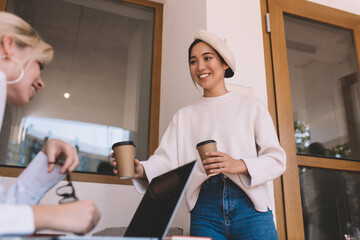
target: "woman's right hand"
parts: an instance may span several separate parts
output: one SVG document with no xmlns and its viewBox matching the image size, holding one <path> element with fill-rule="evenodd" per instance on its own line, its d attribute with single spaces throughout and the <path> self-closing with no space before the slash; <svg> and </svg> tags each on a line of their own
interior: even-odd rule
<svg viewBox="0 0 360 240">
<path fill-rule="evenodd" d="M 147 179 L 147 176 L 146 176 L 144 168 L 142 164 L 140 164 L 140 161 L 136 159 L 134 159 L 134 170 L 135 170 L 134 174 L 134 178 L 140 178 Z"/>
<path fill-rule="evenodd" d="M 32 206 L 33 211 L 34 215 L 35 226 L 36 230 L 53 230 L 58 231 L 69 232 L 81 235 L 85 234 L 91 231 L 97 224 L 100 219 L 101 215 L 98 209 L 92 200 L 83 200 L 75 202 L 67 203 L 59 205 L 38 205 Z"/>
<path fill-rule="evenodd" d="M 140 178 L 147 179 L 147 177 L 144 168 L 138 159 L 134 159 L 134 178 Z M 116 174 L 116 176 L 118 172 L 117 169 L 117 164 L 115 160 L 112 160 L 111 164 L 114 168 L 113 169 L 114 174 Z M 113 158 L 114 156 L 112 152 L 109 156 Z"/>
</svg>

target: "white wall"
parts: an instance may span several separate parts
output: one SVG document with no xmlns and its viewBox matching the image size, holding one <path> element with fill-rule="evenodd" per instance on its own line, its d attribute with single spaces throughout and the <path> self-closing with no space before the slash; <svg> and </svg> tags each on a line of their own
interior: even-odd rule
<svg viewBox="0 0 360 240">
<path fill-rule="evenodd" d="M 206 0 L 166 0 L 164 7 L 163 52 L 162 63 L 161 95 L 160 102 L 160 137 L 164 133 L 173 116 L 178 109 L 191 103 L 200 97 L 200 93 L 194 86 L 189 73 L 188 67 L 187 52 L 190 45 L 197 30 L 206 28 Z"/>
<path fill-rule="evenodd" d="M 360 15 L 360 1 L 356 0 L 336 0 L 338 1 L 330 0 L 307 0 L 309 1 L 323 5 L 334 8 L 344 11 Z"/>
<path fill-rule="evenodd" d="M 260 5 L 259 1 L 233 0 L 156 0 L 164 3 L 163 55 L 162 62 L 162 77 L 160 111 L 160 137 L 170 122 L 173 114 L 181 107 L 193 102 L 200 94 L 192 84 L 187 65 L 187 49 L 197 29 L 204 28 L 226 37 L 230 46 L 234 52 L 237 59 L 237 73 L 230 83 L 246 86 L 253 89 L 252 94 L 266 102 L 266 86 L 261 26 Z M 83 183 L 77 182 L 75 187 L 81 199 L 90 198 L 94 200 L 102 212 L 103 216 L 99 224 L 94 231 L 100 230 L 106 227 L 126 226 L 130 220 L 141 198 L 131 186 L 110 185 L 104 184 Z M 188 234 L 189 222 L 189 216 L 183 202 L 173 222 L 173 226 L 183 227 Z M 346 1 L 336 1 L 336 7 L 345 10 L 354 11 L 360 15 L 360 2 L 348 0 Z M 45 196 L 41 203 L 55 204 L 58 200 L 53 190 Z M 14 182 L 15 178 L 3 178 L 4 185 L 8 185 Z M 335 3 L 331 0 L 322 2 L 330 5 Z"/>
<path fill-rule="evenodd" d="M 237 0 L 225 0 L 221 1 L 215 0 L 207 0 L 207 30 L 215 33 L 225 38 L 236 59 L 236 71 L 234 77 L 226 80 L 229 84 L 230 83 L 251 88 L 253 95 L 259 98 L 266 103 L 267 101 L 265 70 L 263 42 L 262 35 L 261 20 L 260 1 Z"/>
</svg>

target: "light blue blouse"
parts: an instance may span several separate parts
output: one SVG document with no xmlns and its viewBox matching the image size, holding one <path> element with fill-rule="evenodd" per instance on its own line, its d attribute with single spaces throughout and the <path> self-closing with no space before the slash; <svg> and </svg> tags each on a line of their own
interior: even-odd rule
<svg viewBox="0 0 360 240">
<path fill-rule="evenodd" d="M 44 194 L 65 177 L 59 173 L 61 167 L 57 166 L 51 173 L 47 173 L 47 157 L 43 152 L 39 152 L 17 179 L 15 183 L 6 190 L 3 185 L 0 178 L 0 235 L 21 235 L 32 234 L 35 230 L 34 217 L 31 205 L 37 205 Z M 6 101 L 6 79 L 4 74 L 0 70 L 0 131 L 1 129 Z"/>
</svg>

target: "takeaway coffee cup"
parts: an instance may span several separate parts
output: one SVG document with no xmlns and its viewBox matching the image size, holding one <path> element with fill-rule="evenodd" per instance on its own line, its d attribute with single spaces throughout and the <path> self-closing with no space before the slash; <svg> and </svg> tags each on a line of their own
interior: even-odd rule
<svg viewBox="0 0 360 240">
<path fill-rule="evenodd" d="M 207 158 L 209 157 L 204 154 L 207 152 L 213 152 L 217 151 L 216 142 L 215 140 L 207 140 L 202 142 L 201 142 L 197 144 L 196 148 L 197 148 L 199 154 L 202 161 Z M 205 169 L 207 175 L 209 176 L 213 176 L 218 174 L 219 173 L 215 173 L 211 174 L 209 169 Z"/>
<path fill-rule="evenodd" d="M 134 172 L 135 144 L 131 141 L 121 141 L 123 142 L 118 142 L 113 144 L 112 149 L 114 153 L 114 157 L 117 164 L 118 177 L 121 179 L 128 179 L 133 178 L 134 174 Z"/>
</svg>

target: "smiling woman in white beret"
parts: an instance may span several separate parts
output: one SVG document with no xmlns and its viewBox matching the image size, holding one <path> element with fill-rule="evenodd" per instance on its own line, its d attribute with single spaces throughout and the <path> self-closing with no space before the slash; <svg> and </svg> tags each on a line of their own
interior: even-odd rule
<svg viewBox="0 0 360 240">
<path fill-rule="evenodd" d="M 236 64 L 234 56 L 224 40 L 210 31 L 200 30 L 195 34 L 195 39 L 188 50 L 190 74 L 194 83 L 203 89 L 203 97 L 195 103 L 181 109 L 175 114 L 156 151 L 148 160 L 140 162 L 135 159 L 135 175 L 134 184 L 138 191 L 144 192 L 147 183 L 157 176 L 163 173 L 196 159 L 200 162 L 196 167 L 185 194 L 187 205 L 191 215 L 190 235 L 211 237 L 215 239 L 278 239 L 272 215 L 272 198 L 269 193 L 267 183 L 282 175 L 286 168 L 286 154 L 279 144 L 272 120 L 265 105 L 259 100 L 253 97 L 241 95 L 227 90 L 224 80 L 233 76 L 236 69 Z M 201 162 L 196 146 L 201 142 L 209 139 L 216 140 L 218 151 L 206 153 L 207 158 Z M 203 167 L 203 163 L 211 173 L 216 175 L 208 176 Z"/>
</svg>

